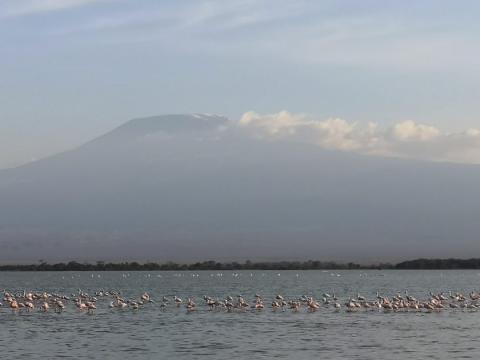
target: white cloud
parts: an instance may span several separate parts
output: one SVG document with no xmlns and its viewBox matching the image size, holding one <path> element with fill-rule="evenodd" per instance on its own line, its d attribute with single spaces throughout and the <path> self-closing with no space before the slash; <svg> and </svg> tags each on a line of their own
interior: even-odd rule
<svg viewBox="0 0 480 360">
<path fill-rule="evenodd" d="M 437 137 L 440 136 L 440 132 L 437 128 L 430 126 L 415 123 L 414 121 L 409 120 L 393 125 L 392 131 L 395 137 L 400 141 L 425 141 L 432 140 Z"/>
<path fill-rule="evenodd" d="M 411 158 L 436 161 L 447 161 L 469 163 L 480 163 L 480 129 L 468 129 L 464 131 L 449 133 L 445 133 L 432 126 L 417 123 L 410 120 L 397 123 L 392 126 L 383 128 L 372 122 L 364 125 L 337 118 L 322 120 L 314 119 L 302 114 L 293 114 L 286 111 L 282 111 L 278 113 L 262 115 L 254 112 L 245 112 L 237 124 L 240 128 L 247 131 L 254 136 L 272 140 L 278 140 L 302 142 L 317 145 L 323 148 L 346 151 L 350 151 L 363 154 Z"/>
</svg>

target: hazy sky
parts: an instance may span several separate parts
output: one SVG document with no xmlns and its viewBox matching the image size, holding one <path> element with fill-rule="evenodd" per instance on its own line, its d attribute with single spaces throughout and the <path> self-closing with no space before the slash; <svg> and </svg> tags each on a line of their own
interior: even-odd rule
<svg viewBox="0 0 480 360">
<path fill-rule="evenodd" d="M 223 1 L 95 0 L 0 0 L 0 168 L 15 165 L 75 146 L 134 117 L 163 113 L 214 112 L 239 120 L 245 112 L 255 111 L 258 125 L 266 115 L 268 122 L 284 109 L 293 114 L 308 114 L 321 122 L 338 117 L 368 129 L 367 122 L 373 122 L 386 129 L 395 129 L 396 124 L 405 124 L 410 135 L 421 124 L 420 138 L 442 135 L 455 143 L 474 140 L 480 150 L 480 135 L 470 128 L 480 128 L 478 116 L 480 49 L 479 1 L 369 1 L 235 0 Z"/>
</svg>

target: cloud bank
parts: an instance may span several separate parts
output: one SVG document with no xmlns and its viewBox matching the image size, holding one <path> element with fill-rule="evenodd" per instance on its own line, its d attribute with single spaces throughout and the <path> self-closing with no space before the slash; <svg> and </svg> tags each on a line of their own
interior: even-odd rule
<svg viewBox="0 0 480 360">
<path fill-rule="evenodd" d="M 239 127 L 256 137 L 273 140 L 293 141 L 314 144 L 327 149 L 347 151 L 363 154 L 417 159 L 433 161 L 443 161 L 480 164 L 480 129 L 468 129 L 463 131 L 447 133 L 435 127 L 419 123 L 409 120 L 400 122 L 388 127 L 381 127 L 372 121 L 365 125 L 338 118 L 332 118 L 324 120 L 315 119 L 302 114 L 295 114 L 285 111 L 273 114 L 259 114 L 252 111 L 243 114 L 238 123 Z"/>
</svg>

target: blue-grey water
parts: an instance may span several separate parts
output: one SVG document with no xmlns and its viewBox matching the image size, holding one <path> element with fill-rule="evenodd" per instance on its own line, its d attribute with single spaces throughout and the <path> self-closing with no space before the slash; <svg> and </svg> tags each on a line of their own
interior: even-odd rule
<svg viewBox="0 0 480 360">
<path fill-rule="evenodd" d="M 121 291 L 126 298 L 138 298 L 145 290 L 158 302 L 146 305 L 137 310 L 109 308 L 110 299 L 99 299 L 95 313 L 81 312 L 70 302 L 62 313 L 34 311 L 12 311 L 5 304 L 0 309 L 0 352 L 5 358 L 46 359 L 62 358 L 79 359 L 258 359 L 262 358 L 329 359 L 437 359 L 478 358 L 480 351 L 480 312 L 453 309 L 429 313 L 424 312 L 336 311 L 331 307 L 324 307 L 312 313 L 303 308 L 299 312 L 285 311 L 273 311 L 269 306 L 275 295 L 281 294 L 288 300 L 305 294 L 321 300 L 323 293 L 335 293 L 343 304 L 348 298 L 359 294 L 374 300 L 377 291 L 388 297 L 406 291 L 418 298 L 426 298 L 430 291 L 436 293 L 453 291 L 467 294 L 480 288 L 480 271 L 221 271 L 198 272 L 50 272 L 46 273 L 0 272 L 0 288 L 9 291 L 46 291 L 51 293 L 78 294 L 79 289 L 92 294 L 100 289 Z M 221 298 L 240 294 L 250 302 L 256 292 L 265 298 L 265 309 L 261 311 L 232 312 L 208 310 L 202 299 L 204 295 Z M 197 311 L 187 312 L 184 306 L 178 308 L 172 305 L 162 311 L 159 305 L 163 296 L 195 299 Z"/>
</svg>

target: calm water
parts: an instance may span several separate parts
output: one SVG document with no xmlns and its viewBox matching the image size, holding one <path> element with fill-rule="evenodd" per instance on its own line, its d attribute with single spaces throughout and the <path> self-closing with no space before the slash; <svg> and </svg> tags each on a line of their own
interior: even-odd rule
<svg viewBox="0 0 480 360">
<path fill-rule="evenodd" d="M 33 311 L 29 313 L 21 311 L 15 313 L 5 307 L 0 309 L 0 353 L 11 358 L 40 359 L 64 358 L 79 359 L 195 359 L 199 358 L 222 359 L 294 358 L 299 359 L 375 359 L 431 358 L 435 359 L 478 358 L 480 351 L 480 312 L 449 310 L 438 313 L 385 313 L 377 311 L 352 313 L 325 308 L 313 313 L 284 311 L 273 312 L 268 306 L 276 294 L 282 294 L 286 298 L 295 298 L 305 294 L 321 299 L 324 292 L 335 292 L 341 302 L 358 293 L 373 299 L 377 290 L 382 294 L 390 296 L 408 289 L 410 295 L 425 299 L 429 292 L 461 291 L 467 294 L 480 289 L 480 271 L 340 271 L 332 273 L 319 271 L 233 272 L 205 272 L 130 272 L 69 273 L 62 272 L 40 273 L 0 273 L 0 288 L 12 291 L 28 290 L 64 293 L 69 295 L 80 290 L 91 293 L 103 289 L 118 289 L 126 298 L 137 298 L 146 290 L 155 300 L 165 296 L 193 297 L 199 309 L 188 314 L 184 308 L 169 307 L 162 312 L 157 304 L 150 304 L 138 310 L 108 309 L 109 300 L 99 300 L 95 314 L 80 313 L 70 302 L 63 313 Z M 203 306 L 202 295 L 222 298 L 242 294 L 249 302 L 257 292 L 265 298 L 266 309 L 260 312 L 250 311 L 242 313 L 209 311 Z"/>
</svg>

